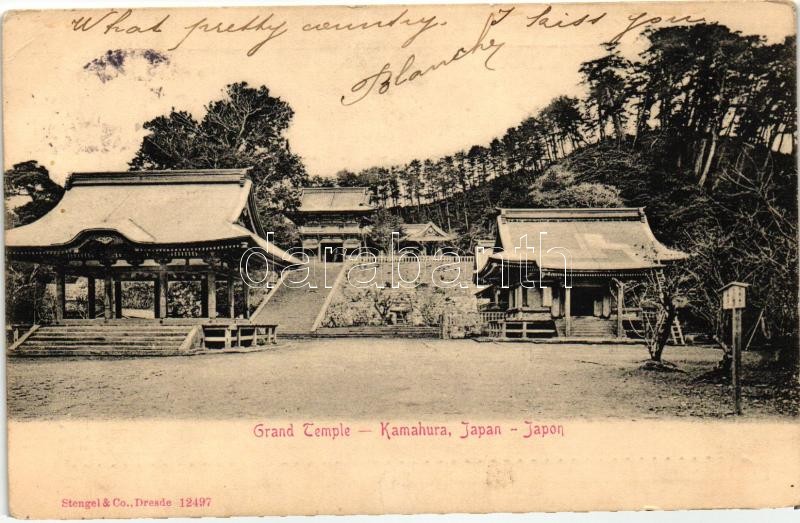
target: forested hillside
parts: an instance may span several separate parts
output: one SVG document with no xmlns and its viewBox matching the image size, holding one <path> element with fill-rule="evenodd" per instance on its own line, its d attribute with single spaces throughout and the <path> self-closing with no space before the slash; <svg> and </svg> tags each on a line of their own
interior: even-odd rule
<svg viewBox="0 0 800 523">
<path fill-rule="evenodd" d="M 676 184 L 688 191 L 682 198 L 703 198 L 719 190 L 721 173 L 749 157 L 774 173 L 776 186 L 794 182 L 793 161 L 777 153 L 795 156 L 795 37 L 776 44 L 767 44 L 759 36 L 744 36 L 716 23 L 649 30 L 642 35 L 650 44 L 636 59 L 622 56 L 614 46 L 604 45 L 604 55 L 579 67 L 587 94 L 581 99 L 561 96 L 490 143 L 473 146 L 440 158 L 413 160 L 403 165 L 372 167 L 356 173 L 342 170 L 335 179 L 314 177 L 310 181 L 317 185 L 368 185 L 377 205 L 395 209 L 409 220 L 432 220 L 471 239 L 472 233 L 489 235 L 492 220 L 485 217 L 492 207 L 530 205 L 535 180 L 554 165 L 568 165 L 578 177 L 570 180 L 578 184 L 588 179 L 622 189 L 625 204 L 645 205 L 646 195 L 658 200 L 660 194 L 637 194 L 628 178 L 640 175 L 648 191 L 658 190 L 656 176 L 670 192 Z M 571 184 L 555 182 L 560 188 Z"/>
<path fill-rule="evenodd" d="M 765 317 L 764 335 L 794 348 L 797 337 L 797 202 L 795 67 L 795 37 L 769 44 L 762 37 L 742 35 L 716 23 L 646 30 L 647 48 L 636 57 L 624 57 L 614 45 L 605 45 L 602 57 L 582 64 L 580 70 L 586 94 L 582 99 L 561 96 L 489 144 L 477 145 L 438 159 L 412 160 L 404 165 L 368 168 L 358 173 L 341 171 L 335 179 L 311 178 L 315 184 L 364 185 L 371 189 L 374 203 L 407 222 L 433 221 L 457 234 L 463 250 L 471 249 L 478 238 L 492 238 L 497 207 L 562 207 L 645 206 L 654 231 L 661 240 L 693 255 L 686 268 L 686 293 L 696 316 L 712 334 L 723 328 L 716 290 L 732 279 L 750 283 L 753 309 Z M 796 356 L 795 348 L 785 352 Z"/>
</svg>

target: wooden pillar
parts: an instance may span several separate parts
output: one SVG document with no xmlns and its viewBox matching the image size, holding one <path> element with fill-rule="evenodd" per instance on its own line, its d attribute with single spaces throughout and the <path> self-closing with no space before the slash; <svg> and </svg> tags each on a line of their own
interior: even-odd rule
<svg viewBox="0 0 800 523">
<path fill-rule="evenodd" d="M 201 309 L 201 317 L 209 317 L 208 300 L 208 279 L 206 275 L 201 278 L 201 291 L 200 295 Z"/>
<path fill-rule="evenodd" d="M 564 301 L 565 330 L 566 336 L 571 336 L 571 288 L 565 288 Z"/>
<path fill-rule="evenodd" d="M 228 318 L 235 318 L 235 295 L 234 291 L 235 287 L 235 280 L 233 271 L 230 271 L 228 275 L 227 286 L 228 312 Z"/>
<path fill-rule="evenodd" d="M 87 315 L 89 319 L 94 319 L 96 316 L 96 281 L 94 277 L 91 276 L 87 278 L 88 283 L 87 286 Z"/>
<path fill-rule="evenodd" d="M 60 321 L 64 319 L 66 311 L 65 274 L 65 269 L 59 266 L 56 270 L 56 321 Z"/>
<path fill-rule="evenodd" d="M 206 307 L 208 311 L 208 317 L 213 319 L 217 317 L 216 275 L 212 269 L 206 276 L 207 294 L 207 302 Z"/>
<path fill-rule="evenodd" d="M 732 313 L 732 382 L 734 394 L 734 402 L 735 414 L 742 415 L 741 388 L 741 379 L 742 361 L 741 357 L 742 347 L 742 308 L 733 308 Z"/>
<path fill-rule="evenodd" d="M 560 296 L 561 292 L 560 288 L 557 285 L 553 285 L 551 293 L 551 317 L 556 318 L 560 317 L 561 313 L 560 306 L 561 300 Z"/>
<path fill-rule="evenodd" d="M 242 286 L 243 308 L 243 318 L 250 318 L 250 288 L 247 284 L 243 282 Z"/>
<path fill-rule="evenodd" d="M 167 308 L 168 276 L 166 268 L 166 264 L 161 263 L 158 275 L 158 282 L 156 286 L 158 293 L 158 306 L 159 318 L 167 318 Z"/>
<path fill-rule="evenodd" d="M 161 318 L 160 310 L 161 312 L 160 301 L 160 281 L 157 277 L 154 281 L 154 296 L 153 294 L 154 302 L 154 318 Z"/>
<path fill-rule="evenodd" d="M 617 338 L 621 338 L 625 337 L 625 333 L 623 324 L 624 304 L 624 285 L 621 281 L 617 281 L 617 318 L 616 316 L 617 324 Z"/>
<path fill-rule="evenodd" d="M 111 274 L 109 270 L 104 276 L 104 317 L 107 321 L 112 318 L 112 309 L 114 301 L 113 292 L 113 279 Z"/>
<path fill-rule="evenodd" d="M 610 318 L 611 310 L 611 298 L 610 291 L 611 290 L 607 289 L 603 296 L 602 301 L 602 309 L 601 316 L 605 319 Z"/>
<path fill-rule="evenodd" d="M 114 314 L 116 318 L 122 318 L 122 282 L 118 279 L 114 279 Z"/>
</svg>

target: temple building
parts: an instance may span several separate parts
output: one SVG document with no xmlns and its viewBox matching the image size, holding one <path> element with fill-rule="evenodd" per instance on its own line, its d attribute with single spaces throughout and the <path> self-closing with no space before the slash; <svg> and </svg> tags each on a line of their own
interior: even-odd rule
<svg viewBox="0 0 800 523">
<path fill-rule="evenodd" d="M 452 234 L 446 232 L 441 228 L 432 222 L 422 223 L 403 224 L 401 227 L 398 248 L 403 249 L 407 248 L 415 250 L 423 254 L 432 255 L 437 253 L 438 251 L 447 252 L 452 249 L 452 245 L 456 237 Z"/>
<path fill-rule="evenodd" d="M 369 193 L 367 187 L 310 187 L 303 189 L 300 204 L 292 219 L 298 227 L 302 249 L 312 259 L 326 260 L 332 262 L 342 261 L 346 255 L 367 246 L 367 236 L 370 217 L 375 209 L 370 203 Z"/>
<path fill-rule="evenodd" d="M 6 232 L 6 247 L 9 259 L 51 265 L 56 273 L 56 323 L 65 320 L 65 284 L 78 278 L 86 278 L 87 309 L 84 320 L 89 322 L 123 319 L 124 282 L 148 282 L 152 295 L 152 318 L 157 320 L 169 317 L 169 286 L 172 281 L 194 281 L 200 289 L 200 318 L 248 318 L 250 314 L 250 287 L 241 283 L 240 262 L 243 253 L 251 248 L 259 248 L 262 255 L 251 258 L 251 267 L 274 273 L 289 265 L 300 261 L 268 242 L 258 218 L 246 168 L 220 170 L 195 170 L 77 173 L 71 175 L 66 182 L 64 196 L 54 209 L 37 221 Z M 102 284 L 102 317 L 98 317 L 97 282 Z M 217 288 L 224 284 L 224 310 L 218 307 Z"/>
<path fill-rule="evenodd" d="M 579 338 L 625 337 L 626 315 L 635 314 L 625 309 L 624 282 L 644 278 L 650 272 L 686 258 L 686 254 L 666 247 L 654 237 L 642 208 L 602 208 L 598 209 L 501 209 L 497 221 L 497 235 L 494 247 L 485 252 L 477 269 L 477 284 L 488 285 L 479 294 L 490 301 L 489 310 L 503 311 L 502 318 L 491 323 L 491 335 L 508 338 L 566 337 Z"/>
</svg>

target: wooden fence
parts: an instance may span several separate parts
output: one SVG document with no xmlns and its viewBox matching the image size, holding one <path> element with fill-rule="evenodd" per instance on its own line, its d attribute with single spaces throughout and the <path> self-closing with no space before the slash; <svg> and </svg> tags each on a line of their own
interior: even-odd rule
<svg viewBox="0 0 800 523">
<path fill-rule="evenodd" d="M 475 259 L 474 256 L 454 256 L 446 255 L 442 256 L 428 255 L 418 255 L 414 256 L 410 255 L 402 256 L 398 254 L 393 256 L 389 255 L 368 256 L 359 261 L 362 263 L 373 261 L 380 263 L 413 263 L 418 261 L 422 263 L 432 262 L 455 263 L 464 263 L 473 264 Z"/>
</svg>

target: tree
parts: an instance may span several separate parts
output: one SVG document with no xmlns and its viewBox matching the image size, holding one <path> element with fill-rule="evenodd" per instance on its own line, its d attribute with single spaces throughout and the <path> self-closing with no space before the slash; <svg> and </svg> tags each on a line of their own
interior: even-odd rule
<svg viewBox="0 0 800 523">
<path fill-rule="evenodd" d="M 375 246 L 383 252 L 387 253 L 391 252 L 392 246 L 392 233 L 396 232 L 400 234 L 403 222 L 402 218 L 385 209 L 379 209 L 373 214 L 372 223 L 368 236 L 369 243 Z"/>
<path fill-rule="evenodd" d="M 737 136 L 752 143 L 763 143 L 772 150 L 782 151 L 786 138 L 792 143 L 792 155 L 797 143 L 793 138 L 796 131 L 796 103 L 795 99 L 796 71 L 796 36 L 789 36 L 781 43 L 754 49 L 751 72 L 753 76 L 751 83 L 753 87 L 745 103 L 738 104 L 737 111 L 739 118 L 731 118 L 730 125 L 735 125 L 735 132 Z"/>
<path fill-rule="evenodd" d="M 644 35 L 649 39 L 649 46 L 641 55 L 642 61 L 635 66 L 640 103 L 639 128 L 643 127 L 643 119 L 648 118 L 652 109 L 656 107 L 659 131 L 673 143 L 678 165 L 690 164 L 696 183 L 701 187 L 705 186 L 718 151 L 720 137 L 724 134 L 734 132 L 740 108 L 745 107 L 759 83 L 756 78 L 760 68 L 754 54 L 761 44 L 758 36 L 744 36 L 720 24 L 697 24 L 688 26 L 675 26 L 645 30 Z"/>
<path fill-rule="evenodd" d="M 593 112 L 597 131 L 600 139 L 605 138 L 606 125 L 611 121 L 618 143 L 625 137 L 626 105 L 630 98 L 630 89 L 626 79 L 630 73 L 631 63 L 620 55 L 615 44 L 602 44 L 607 54 L 600 58 L 582 63 L 579 70 L 583 78 L 583 83 L 588 86 L 587 107 Z"/>
<path fill-rule="evenodd" d="M 680 308 L 685 307 L 688 302 L 687 295 L 690 287 L 691 277 L 678 262 L 650 271 L 644 280 L 630 285 L 641 309 L 645 343 L 652 363 L 644 368 L 652 368 L 658 370 L 670 370 L 673 366 L 664 364 L 662 357 L 665 348 L 671 336 L 672 328 Z"/>
<path fill-rule="evenodd" d="M 244 82 L 227 85 L 222 99 L 210 102 L 201 120 L 197 122 L 188 112 L 172 110 L 169 115 L 156 117 L 142 126 L 149 132 L 143 139 L 139 149 L 129 164 L 131 170 L 160 169 L 239 168 L 249 167 L 259 214 L 266 229 L 275 232 L 275 241 L 286 245 L 291 238 L 287 237 L 286 214 L 296 209 L 299 202 L 299 190 L 308 178 L 300 157 L 291 152 L 285 133 L 294 114 L 289 105 L 278 97 L 271 96 L 267 87 L 251 88 Z"/>
<path fill-rule="evenodd" d="M 50 178 L 48 169 L 34 160 L 17 163 L 4 173 L 4 200 L 6 212 L 5 229 L 26 225 L 38 219 L 54 208 L 63 196 L 64 190 Z M 47 282 L 55 275 L 48 265 L 16 262 L 10 260 L 6 266 L 6 318 L 8 323 L 38 323 L 50 321 L 54 316 L 55 302 L 45 291 Z"/>
<path fill-rule="evenodd" d="M 47 168 L 38 164 L 35 159 L 15 164 L 4 173 L 4 197 L 6 212 L 6 229 L 23 225 L 33 222 L 51 210 L 60 200 L 64 192 L 63 188 L 51 179 Z"/>
<path fill-rule="evenodd" d="M 529 192 L 530 206 L 544 208 L 580 208 L 603 207 L 620 207 L 624 204 L 618 188 L 600 183 L 578 182 L 574 173 L 561 166 L 554 166 L 534 181 Z"/>
<path fill-rule="evenodd" d="M 306 184 L 307 187 L 336 187 L 336 181 L 334 178 L 323 176 L 317 175 L 313 175 L 308 178 Z"/>
<path fill-rule="evenodd" d="M 540 118 L 545 122 L 545 126 L 551 128 L 551 133 L 557 141 L 562 157 L 579 146 L 584 140 L 581 130 L 584 120 L 580 108 L 578 99 L 565 96 L 559 96 L 551 101 L 540 113 Z M 565 145 L 569 143 L 569 150 Z"/>
<path fill-rule="evenodd" d="M 342 187 L 357 187 L 361 185 L 361 181 L 357 175 L 353 172 L 346 169 L 344 169 L 337 172 L 335 176 L 337 186 Z"/>
</svg>

